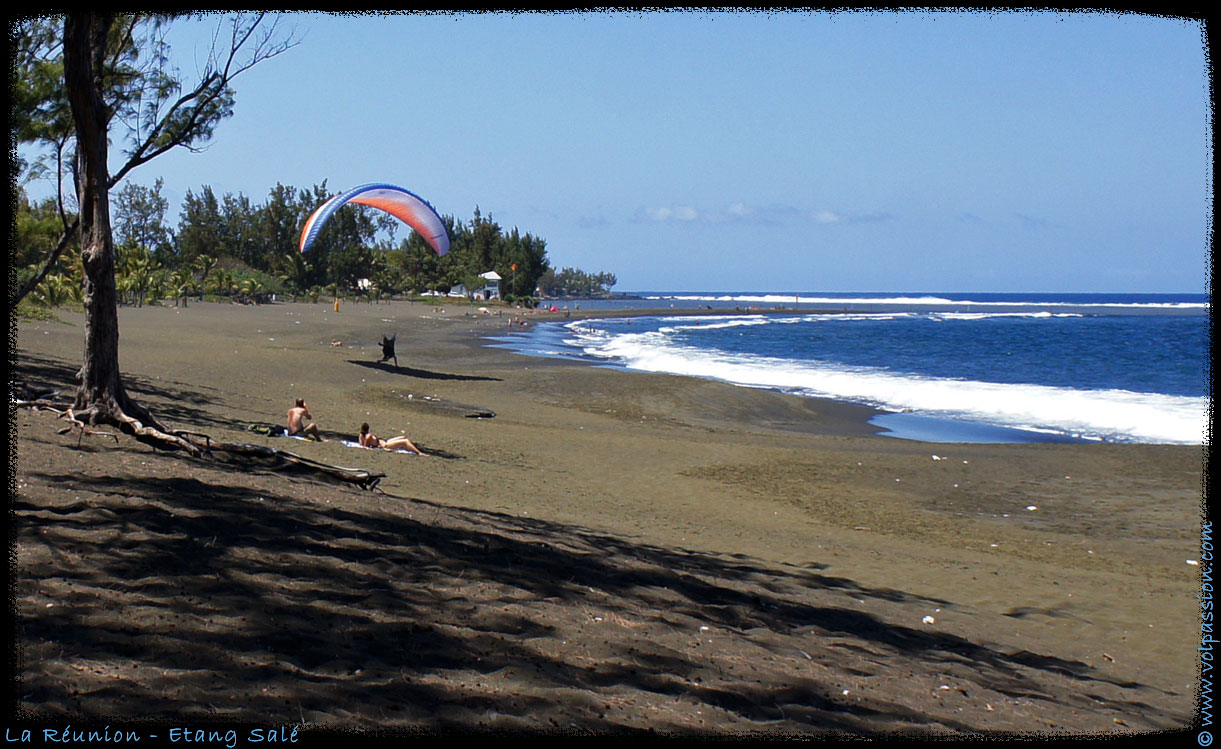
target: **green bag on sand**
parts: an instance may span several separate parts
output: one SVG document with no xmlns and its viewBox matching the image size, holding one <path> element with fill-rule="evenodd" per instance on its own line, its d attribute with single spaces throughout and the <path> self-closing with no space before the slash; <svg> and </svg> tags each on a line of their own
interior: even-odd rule
<svg viewBox="0 0 1221 749">
<path fill-rule="evenodd" d="M 264 423 L 253 423 L 248 426 L 248 430 L 266 436 L 284 436 L 287 432 L 287 428 L 281 425 L 276 425 Z"/>
</svg>

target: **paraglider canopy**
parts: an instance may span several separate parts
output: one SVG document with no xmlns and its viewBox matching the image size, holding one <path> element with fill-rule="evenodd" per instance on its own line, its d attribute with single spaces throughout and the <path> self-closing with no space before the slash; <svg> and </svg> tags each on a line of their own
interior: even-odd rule
<svg viewBox="0 0 1221 749">
<path fill-rule="evenodd" d="M 444 256 L 449 248 L 449 237 L 441 218 L 430 204 L 415 194 L 403 188 L 383 183 L 372 183 L 353 188 L 330 199 L 313 212 L 305 223 L 300 240 L 300 252 L 305 252 L 311 247 L 324 224 L 340 208 L 349 203 L 372 206 L 397 217 L 421 235 L 439 256 Z"/>
</svg>

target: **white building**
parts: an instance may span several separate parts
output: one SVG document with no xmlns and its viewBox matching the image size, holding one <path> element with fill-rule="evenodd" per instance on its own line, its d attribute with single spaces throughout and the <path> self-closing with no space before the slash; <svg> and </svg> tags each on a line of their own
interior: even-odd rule
<svg viewBox="0 0 1221 749">
<path fill-rule="evenodd" d="M 447 296 L 454 297 L 464 297 L 482 301 L 502 298 L 499 285 L 501 278 L 494 270 L 479 275 L 484 282 L 482 287 L 469 292 L 463 284 L 452 286 Z"/>
<path fill-rule="evenodd" d="M 474 292 L 475 298 L 482 300 L 501 299 L 500 286 L 501 277 L 494 271 L 490 271 L 480 275 L 480 279 L 484 279 L 484 286 Z"/>
</svg>

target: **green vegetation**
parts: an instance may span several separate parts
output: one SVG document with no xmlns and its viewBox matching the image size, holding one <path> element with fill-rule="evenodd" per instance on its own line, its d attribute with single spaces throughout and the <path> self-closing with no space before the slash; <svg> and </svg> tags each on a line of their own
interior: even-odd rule
<svg viewBox="0 0 1221 749">
<path fill-rule="evenodd" d="M 506 230 L 476 207 L 470 222 L 443 216 L 451 237 L 451 250 L 440 259 L 416 232 L 395 239 L 406 226 L 376 209 L 352 204 L 343 208 L 329 221 L 308 254 L 297 251 L 301 228 L 312 211 L 335 194 L 323 184 L 304 189 L 277 184 L 260 205 L 241 194 L 217 197 L 209 185 L 186 192 L 177 227 L 167 226 L 168 203 L 162 195 L 163 182 L 159 179 L 150 187 L 128 182 L 114 193 L 112 204 L 116 262 L 116 290 L 121 304 L 141 305 L 171 300 L 180 306 L 192 298 L 224 297 L 252 303 L 266 302 L 273 294 L 294 300 L 362 296 L 373 299 L 449 289 L 461 283 L 471 290 L 483 284 L 478 275 L 493 270 L 501 276 L 501 293 L 505 299 L 528 299 L 538 294 L 555 297 L 603 297 L 616 282 L 613 273 L 590 274 L 571 268 L 552 270 L 546 251 L 546 240 L 516 227 Z M 36 273 L 64 231 L 54 199 L 33 203 L 19 189 L 17 199 L 15 265 L 20 283 Z M 79 304 L 80 268 L 79 244 L 73 241 L 58 257 L 31 295 L 31 301 L 50 307 L 72 300 Z"/>
<path fill-rule="evenodd" d="M 538 286 L 543 296 L 556 297 L 600 297 L 609 296 L 611 287 L 618 281 L 613 274 L 604 272 L 593 274 L 589 274 L 573 268 L 563 268 L 560 272 L 546 271 L 539 280 Z"/>
<path fill-rule="evenodd" d="M 556 273 L 547 257 L 545 239 L 514 227 L 506 230 L 476 207 L 470 222 L 443 215 L 451 237 L 451 248 L 445 257 L 437 257 L 420 236 L 407 229 L 408 237 L 395 239 L 405 226 L 382 212 L 359 205 L 347 205 L 332 218 L 308 254 L 297 251 L 301 228 L 311 211 L 334 195 L 324 184 L 303 189 L 277 184 L 260 205 L 241 194 L 217 197 L 209 185 L 186 192 L 177 227 L 167 226 L 168 203 L 162 195 L 163 182 L 159 179 L 150 187 L 128 182 L 113 194 L 112 204 L 116 262 L 116 289 L 120 303 L 138 305 L 171 301 L 178 305 L 213 296 L 260 304 L 275 295 L 296 300 L 361 296 L 376 299 L 397 295 L 448 290 L 459 283 L 473 289 L 481 285 L 480 274 L 493 270 L 501 276 L 501 292 L 505 299 L 528 299 L 538 294 L 561 297 L 605 295 L 616 280 L 611 273 L 588 274 L 568 267 Z M 19 282 L 32 277 L 63 232 L 55 200 L 32 203 L 21 190 L 17 198 L 15 263 Z M 73 242 L 57 259 L 30 296 L 33 302 L 47 306 L 79 301 L 81 269 L 78 243 Z"/>
<path fill-rule="evenodd" d="M 14 27 L 13 131 L 21 148 L 16 166 L 20 186 L 44 179 L 55 186 L 57 196 L 33 203 L 22 188 L 16 197 L 15 244 L 10 249 L 10 312 L 24 301 L 49 306 L 83 302 L 95 291 L 103 295 L 96 308 L 108 307 L 112 274 L 114 303 L 138 305 L 219 296 L 260 303 L 274 294 L 316 300 L 321 296 L 388 295 L 480 287 L 480 274 L 493 270 L 501 276 L 501 294 L 507 299 L 532 299 L 544 277 L 557 294 L 595 293 L 608 285 L 605 273 L 592 278 L 573 270 L 552 273 L 543 237 L 503 227 L 476 207 L 470 222 L 443 216 L 451 237 L 450 253 L 439 259 L 415 232 L 396 238 L 405 225 L 375 209 L 349 204 L 332 217 L 306 256 L 297 251 L 300 232 L 309 213 L 335 194 L 324 184 L 303 188 L 275 184 L 262 203 L 247 195 L 216 195 L 209 185 L 188 191 L 179 210 L 178 226 L 167 226 L 168 201 L 162 196 L 162 179 L 147 187 L 124 180 L 132 170 L 177 147 L 196 151 L 211 140 L 218 125 L 232 114 L 236 95 L 230 85 L 235 76 L 296 46 L 295 38 L 281 35 L 275 16 L 238 14 L 223 22 L 231 25 L 231 34 L 218 34 L 206 68 L 194 88 L 167 61 L 166 33 L 176 14 L 73 14 L 23 19 Z M 106 169 L 110 142 L 124 146 L 118 168 Z M 78 194 L 89 197 L 84 212 L 75 204 Z M 86 159 L 93 171 L 80 171 Z"/>
</svg>

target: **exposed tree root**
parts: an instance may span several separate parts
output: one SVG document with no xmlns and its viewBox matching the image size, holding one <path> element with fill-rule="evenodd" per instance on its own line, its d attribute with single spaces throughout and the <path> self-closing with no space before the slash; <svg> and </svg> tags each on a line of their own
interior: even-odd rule
<svg viewBox="0 0 1221 749">
<path fill-rule="evenodd" d="M 338 466 L 321 462 L 280 449 L 247 443 L 215 442 L 210 445 L 213 459 L 226 460 L 217 454 L 227 454 L 235 457 L 227 460 L 235 460 L 245 463 L 260 462 L 266 467 L 273 470 L 292 468 L 302 469 L 308 472 L 321 472 L 333 478 L 359 486 L 363 489 L 371 490 L 376 488 L 385 473 L 372 473 L 363 469 Z"/>
<path fill-rule="evenodd" d="M 58 432 L 62 434 L 74 428 L 79 430 L 78 446 L 84 436 L 98 435 L 111 437 L 118 443 L 118 435 L 96 429 L 96 423 L 111 423 L 137 440 L 158 450 L 184 451 L 193 457 L 223 462 L 256 465 L 272 470 L 297 469 L 307 473 L 320 474 L 370 490 L 375 489 L 385 474 L 368 472 L 364 469 L 336 466 L 275 448 L 247 443 L 216 442 L 207 434 L 183 430 L 170 430 L 159 424 L 148 426 L 140 420 L 121 411 L 93 408 L 76 411 L 72 408 L 45 399 L 29 400 L 12 399 L 11 406 L 51 411 L 71 424 Z"/>
</svg>

